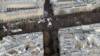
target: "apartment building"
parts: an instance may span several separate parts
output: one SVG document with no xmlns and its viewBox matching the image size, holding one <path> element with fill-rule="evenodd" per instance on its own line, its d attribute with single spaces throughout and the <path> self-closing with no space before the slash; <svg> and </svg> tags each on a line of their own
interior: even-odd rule
<svg viewBox="0 0 100 56">
<path fill-rule="evenodd" d="M 60 15 L 69 14 L 81 12 L 91 11 L 95 9 L 96 8 L 100 7 L 100 0 L 53 0 L 49 1 L 51 2 L 53 9 L 54 15 Z"/>
<path fill-rule="evenodd" d="M 45 0 L 0 0 L 0 21 L 3 22 L 14 21 L 18 20 L 27 19 L 31 17 L 32 17 L 32 19 L 36 18 L 40 18 L 44 16 L 44 6 Z"/>
</svg>

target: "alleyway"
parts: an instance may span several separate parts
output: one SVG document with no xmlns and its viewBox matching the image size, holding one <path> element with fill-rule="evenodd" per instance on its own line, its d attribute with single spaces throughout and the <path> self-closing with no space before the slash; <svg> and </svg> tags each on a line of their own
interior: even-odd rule
<svg viewBox="0 0 100 56">
<path fill-rule="evenodd" d="M 16 34 L 21 34 L 25 33 L 34 32 L 42 31 L 44 36 L 44 56 L 59 56 L 59 42 L 57 37 L 58 31 L 60 28 L 64 28 L 69 27 L 76 26 L 76 23 L 79 22 L 83 25 L 96 23 L 100 23 L 100 13 L 95 10 L 92 12 L 87 12 L 72 14 L 60 16 L 54 16 L 53 14 L 52 7 L 49 0 L 46 0 L 44 8 L 45 11 L 48 11 L 49 14 L 48 15 L 46 18 L 50 18 L 51 16 L 52 20 L 51 23 L 52 21 L 52 27 L 47 27 L 47 22 L 39 24 L 35 22 L 33 23 L 24 23 L 19 25 L 18 27 L 22 29 L 24 31 L 19 33 L 13 33 Z M 2 40 L 2 36 L 5 36 L 5 33 L 3 31 L 2 26 L 6 24 L 4 23 L 5 24 L 0 24 L 0 37 Z M 13 35 L 12 33 L 11 35 Z"/>
</svg>

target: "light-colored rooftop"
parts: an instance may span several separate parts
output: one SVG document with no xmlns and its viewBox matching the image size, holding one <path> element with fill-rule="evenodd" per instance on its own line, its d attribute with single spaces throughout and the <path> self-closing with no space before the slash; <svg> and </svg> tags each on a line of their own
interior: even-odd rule
<svg viewBox="0 0 100 56">
<path fill-rule="evenodd" d="M 43 42 L 43 34 L 40 32 L 36 32 L 34 33 L 29 33 L 17 35 L 8 36 L 4 37 L 2 41 L 0 41 L 0 56 L 6 56 L 4 55 L 9 56 L 34 56 L 32 55 L 37 56 L 43 56 L 44 55 Z"/>
<path fill-rule="evenodd" d="M 23 20 L 30 18 L 28 17 L 32 17 L 32 19 L 39 18 L 45 17 L 44 16 L 44 6 L 45 0 L 2 0 L 0 3 L 0 20 L 1 24 L 3 22 L 16 21 L 21 20 L 25 19 Z"/>
<path fill-rule="evenodd" d="M 60 15 L 69 14 L 81 12 L 91 11 L 99 7 L 100 7 L 100 0 L 63 0 L 65 1 L 61 0 L 50 0 L 53 7 L 54 16 L 55 15 Z"/>
<path fill-rule="evenodd" d="M 60 46 L 59 44 L 60 48 L 60 56 L 69 56 L 67 55 L 72 56 L 100 56 L 99 52 L 100 54 L 100 43 L 99 45 L 100 41 L 100 23 L 96 23 L 98 24 L 84 25 L 80 26 L 72 27 L 67 28 L 59 29 L 58 36 L 59 42 Z"/>
</svg>

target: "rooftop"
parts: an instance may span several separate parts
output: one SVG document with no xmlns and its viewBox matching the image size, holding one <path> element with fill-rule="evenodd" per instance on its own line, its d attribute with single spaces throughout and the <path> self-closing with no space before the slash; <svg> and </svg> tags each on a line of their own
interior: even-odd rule
<svg viewBox="0 0 100 56">
<path fill-rule="evenodd" d="M 99 39 L 100 35 L 100 23 L 96 23 L 98 24 L 85 25 L 74 27 L 64 28 L 59 30 L 58 34 L 58 38 L 60 43 L 60 55 L 63 56 L 71 55 L 72 56 L 81 56 L 79 55 L 85 56 L 89 56 L 94 55 L 94 56 L 98 55 L 99 56 L 100 54 L 99 55 L 100 51 L 100 47 L 99 42 L 100 44 L 100 37 Z"/>
<path fill-rule="evenodd" d="M 17 35 L 8 36 L 4 37 L 2 41 L 0 41 L 0 56 L 5 56 L 3 55 L 12 56 L 17 56 L 15 55 L 20 56 L 33 56 L 31 55 L 39 56 L 43 56 L 44 54 L 44 53 L 43 49 L 44 51 L 43 46 L 43 34 L 40 32 L 36 32 L 34 33 L 29 33 Z"/>
</svg>

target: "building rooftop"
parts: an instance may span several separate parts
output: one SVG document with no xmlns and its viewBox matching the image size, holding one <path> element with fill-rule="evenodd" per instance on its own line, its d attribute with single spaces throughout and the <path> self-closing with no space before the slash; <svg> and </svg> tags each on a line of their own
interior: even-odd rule
<svg viewBox="0 0 100 56">
<path fill-rule="evenodd" d="M 2 22 L 6 22 L 10 21 L 8 22 L 15 21 L 22 20 L 25 19 L 23 20 L 30 18 L 28 17 L 32 17 L 32 19 L 39 18 L 45 17 L 44 16 L 44 6 L 45 0 L 4 0 L 0 2 L 0 21 Z"/>
<path fill-rule="evenodd" d="M 0 41 L 0 56 L 6 56 L 4 55 L 11 56 L 34 56 L 32 55 L 37 56 L 43 56 L 44 55 L 43 42 L 43 34 L 40 32 L 36 32 L 34 33 L 29 33 L 17 35 L 8 36 L 4 37 L 2 41 Z"/>
<path fill-rule="evenodd" d="M 53 11 L 54 15 L 60 15 L 69 14 L 81 12 L 91 11 L 99 7 L 100 7 L 99 4 L 100 4 L 100 0 L 51 0 L 52 8 L 53 6 Z"/>
<path fill-rule="evenodd" d="M 58 37 L 60 44 L 60 55 L 63 56 L 69 56 L 67 55 L 72 56 L 91 56 L 91 55 L 95 56 L 99 56 L 100 54 L 99 55 L 100 51 L 100 47 L 99 49 L 100 45 L 99 46 L 100 41 L 100 37 L 99 39 L 100 35 L 100 23 L 96 23 L 98 24 L 85 25 L 74 27 L 72 27 L 60 29 L 59 28 Z"/>
</svg>

